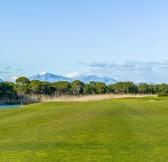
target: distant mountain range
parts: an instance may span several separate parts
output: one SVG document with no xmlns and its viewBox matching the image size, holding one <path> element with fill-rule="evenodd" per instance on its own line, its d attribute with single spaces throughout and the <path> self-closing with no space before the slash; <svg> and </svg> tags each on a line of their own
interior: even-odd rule
<svg viewBox="0 0 168 162">
<path fill-rule="evenodd" d="M 89 83 L 91 81 L 99 82 L 103 82 L 107 85 L 113 84 L 117 82 L 115 79 L 106 77 L 100 77 L 92 75 L 88 76 L 78 76 L 73 78 L 73 80 L 80 80 L 85 83 Z"/>
<path fill-rule="evenodd" d="M 71 81 L 71 78 L 66 77 L 59 75 L 52 74 L 47 72 L 42 72 L 44 73 L 37 74 L 30 77 L 28 78 L 31 80 L 37 80 L 51 82 L 66 81 Z"/>
<path fill-rule="evenodd" d="M 153 82 L 138 82 L 136 83 L 135 84 L 135 85 L 139 85 L 144 83 L 148 84 L 157 85 L 159 83 Z"/>
<path fill-rule="evenodd" d="M 51 73 L 46 72 L 42 72 L 44 73 L 41 73 L 34 75 L 28 78 L 31 80 L 37 80 L 51 82 L 66 81 L 71 82 L 75 80 L 79 80 L 85 83 L 89 83 L 91 81 L 99 82 L 103 82 L 107 85 L 113 84 L 119 82 L 115 80 L 115 79 L 107 77 L 100 77 L 92 75 L 80 75 L 72 77 L 65 77 L 60 75 L 56 75 Z M 156 85 L 160 83 L 152 82 L 134 82 L 134 84 L 138 86 L 139 85 L 143 83 Z M 0 81 L 0 82 L 4 82 L 1 78 Z"/>
<path fill-rule="evenodd" d="M 47 72 L 45 72 L 29 77 L 30 80 L 37 80 L 51 82 L 66 81 L 71 82 L 75 80 L 80 80 L 85 83 L 89 83 L 91 81 L 99 82 L 103 82 L 107 84 L 107 85 L 116 83 L 117 81 L 115 79 L 106 77 L 100 77 L 92 75 L 84 76 L 82 75 L 76 76 L 72 78 L 66 77 L 59 75 L 52 74 Z"/>
<path fill-rule="evenodd" d="M 79 80 L 85 83 L 89 83 L 91 81 L 99 82 L 103 82 L 107 85 L 113 84 L 118 82 L 115 79 L 107 77 L 100 77 L 92 75 L 79 75 L 72 77 L 65 77 L 60 75 L 56 75 L 51 73 L 46 72 L 42 72 L 44 73 L 41 73 L 34 75 L 28 78 L 31 80 L 37 80 L 51 82 L 66 81 L 71 82 L 75 80 Z M 136 85 L 140 85 L 140 84 L 144 83 L 156 85 L 159 83 L 153 82 L 135 82 Z M 0 80 L 1 83 L 3 81 L 1 80 Z"/>
</svg>

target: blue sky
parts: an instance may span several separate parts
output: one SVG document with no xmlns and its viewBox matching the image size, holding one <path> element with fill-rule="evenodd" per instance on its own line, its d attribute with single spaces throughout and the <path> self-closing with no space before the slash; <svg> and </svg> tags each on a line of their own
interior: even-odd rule
<svg viewBox="0 0 168 162">
<path fill-rule="evenodd" d="M 6 1 L 0 0 L 0 74 L 0 78 L 6 80 L 10 80 L 15 77 L 22 76 L 30 76 L 45 71 L 56 74 L 72 76 L 70 74 L 91 74 L 101 76 L 108 76 L 123 81 L 128 80 L 137 82 L 141 81 L 168 82 L 168 76 L 167 74 L 168 68 L 168 1 L 166 0 L 106 0 L 29 0 L 25 1 L 19 0 L 8 0 Z"/>
</svg>

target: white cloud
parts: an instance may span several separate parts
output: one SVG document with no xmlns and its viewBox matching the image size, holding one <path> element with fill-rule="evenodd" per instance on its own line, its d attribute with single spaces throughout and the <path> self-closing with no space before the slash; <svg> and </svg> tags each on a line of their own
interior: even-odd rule
<svg viewBox="0 0 168 162">
<path fill-rule="evenodd" d="M 168 69 L 168 61 L 149 61 L 151 62 L 143 61 L 122 61 L 118 62 L 114 61 L 110 63 L 98 62 L 82 62 L 81 64 L 88 68 L 89 68 L 91 74 L 102 76 L 106 76 L 111 77 L 119 81 L 125 81 L 127 80 L 137 82 L 143 80 L 147 81 L 160 82 L 168 82 L 168 77 L 167 73 Z"/>
<path fill-rule="evenodd" d="M 82 65 L 89 67 L 100 68 L 109 68 L 117 70 L 135 71 L 150 70 L 167 69 L 168 69 L 168 61 L 156 62 L 151 62 L 129 61 L 121 61 L 119 62 L 106 63 L 94 62 L 82 62 Z"/>
<path fill-rule="evenodd" d="M 12 80 L 10 81 L 14 81 L 20 77 L 18 77 L 14 76 L 10 78 Z"/>
<path fill-rule="evenodd" d="M 24 69 L 20 68 L 18 68 L 17 71 L 24 71 Z"/>
<path fill-rule="evenodd" d="M 0 70 L 0 74 L 9 74 L 11 72 L 1 71 Z"/>
<path fill-rule="evenodd" d="M 69 73 L 64 76 L 66 77 L 73 78 L 79 76 L 79 73 L 77 72 L 72 72 L 74 73 Z"/>
<path fill-rule="evenodd" d="M 39 73 L 40 75 L 44 75 L 48 73 L 49 72 L 44 71 L 44 72 Z"/>
<path fill-rule="evenodd" d="M 7 70 L 12 68 L 9 66 L 8 66 L 4 68 L 7 69 Z"/>
<path fill-rule="evenodd" d="M 20 78 L 16 76 L 7 76 L 3 79 L 6 81 L 13 82 L 15 82 L 17 78 Z"/>
</svg>

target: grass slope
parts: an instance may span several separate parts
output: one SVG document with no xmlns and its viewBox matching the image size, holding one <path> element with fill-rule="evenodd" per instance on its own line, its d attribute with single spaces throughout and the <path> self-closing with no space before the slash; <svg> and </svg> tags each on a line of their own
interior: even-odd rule
<svg viewBox="0 0 168 162">
<path fill-rule="evenodd" d="M 68 161 L 93 162 L 101 161 L 105 162 L 109 161 L 120 162 L 140 162 L 167 161 L 168 157 L 168 100 L 165 98 L 161 99 L 157 98 L 150 98 L 136 99 L 131 98 L 129 99 L 113 99 L 109 100 L 92 102 L 50 103 L 43 103 L 31 105 L 15 109 L 6 109 L 0 110 L 0 161 L 3 162 L 53 162 L 64 162 Z"/>
</svg>

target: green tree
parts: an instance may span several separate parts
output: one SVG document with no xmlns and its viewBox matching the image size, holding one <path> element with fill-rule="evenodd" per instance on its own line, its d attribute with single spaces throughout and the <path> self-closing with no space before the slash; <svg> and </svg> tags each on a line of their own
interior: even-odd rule
<svg viewBox="0 0 168 162">
<path fill-rule="evenodd" d="M 67 94 L 66 95 L 70 93 L 71 85 L 68 81 L 61 81 L 57 82 L 53 83 L 53 84 L 55 87 L 56 92 L 58 96 L 63 94 Z"/>
<path fill-rule="evenodd" d="M 94 81 L 93 81 L 89 82 L 89 83 L 91 94 L 96 94 L 96 82 Z"/>
<path fill-rule="evenodd" d="M 41 84 L 42 87 L 40 88 L 42 89 L 41 93 L 47 95 L 52 95 L 56 92 L 55 91 L 56 88 L 49 82 L 42 81 Z"/>
<path fill-rule="evenodd" d="M 118 82 L 114 84 L 109 85 L 108 88 L 109 92 L 117 94 L 119 93 L 123 94 L 128 93 L 137 93 L 138 91 L 138 89 L 136 85 L 132 82 L 128 82 L 130 81 L 126 82 Z"/>
<path fill-rule="evenodd" d="M 16 86 L 15 84 L 14 88 L 19 96 L 22 97 L 23 97 L 28 94 L 29 94 L 29 84 L 30 82 L 28 78 L 24 77 L 18 77 L 20 78 L 16 79 Z"/>
<path fill-rule="evenodd" d="M 115 92 L 116 88 L 116 85 L 115 84 L 111 84 L 107 86 L 107 88 L 109 93 L 117 93 Z"/>
<path fill-rule="evenodd" d="M 84 94 L 92 94 L 92 92 L 90 84 L 85 84 L 85 86 L 83 90 L 84 92 Z"/>
<path fill-rule="evenodd" d="M 17 92 L 15 90 L 15 84 L 11 82 L 5 82 L 6 86 L 6 93 L 9 99 L 11 100 L 15 100 L 18 96 L 17 97 Z"/>
<path fill-rule="evenodd" d="M 168 96 L 168 89 L 166 89 L 158 93 L 158 97 L 163 97 Z"/>
<path fill-rule="evenodd" d="M 24 85 L 16 84 L 14 87 L 15 91 L 16 91 L 18 96 L 23 97 L 28 94 L 29 94 L 29 89 L 28 85 Z"/>
<path fill-rule="evenodd" d="M 160 84 L 157 85 L 158 91 L 158 93 L 163 91 L 167 89 L 168 89 L 168 85 L 164 83 Z"/>
<path fill-rule="evenodd" d="M 28 78 L 24 77 L 18 77 L 20 78 L 16 79 L 16 84 L 24 85 L 28 85 L 30 82 Z"/>
<path fill-rule="evenodd" d="M 132 82 L 128 82 L 130 81 L 126 82 L 123 82 L 123 85 L 124 93 L 137 93 L 138 91 L 138 89 L 136 85 Z"/>
<path fill-rule="evenodd" d="M 148 84 L 144 83 L 140 83 L 142 84 L 138 85 L 138 92 L 141 94 L 147 94 L 148 90 Z"/>
<path fill-rule="evenodd" d="M 81 94 L 79 93 L 83 93 L 83 89 L 85 85 L 84 83 L 79 80 L 76 80 L 71 83 L 72 87 L 72 92 L 78 96 Z"/>
<path fill-rule="evenodd" d="M 105 93 L 106 93 L 107 88 L 105 83 L 101 82 L 97 82 L 96 85 L 96 93 L 100 94 Z"/>
<path fill-rule="evenodd" d="M 3 100 L 14 100 L 16 97 L 16 91 L 14 89 L 14 84 L 10 82 L 1 82 L 0 85 L 0 99 Z"/>
<path fill-rule="evenodd" d="M 30 88 L 30 92 L 34 94 L 41 94 L 42 92 L 42 88 L 43 90 L 42 86 L 42 82 L 38 80 L 34 80 L 30 81 L 30 85 L 29 83 Z"/>
<path fill-rule="evenodd" d="M 149 84 L 148 85 L 148 89 L 147 93 L 150 94 L 156 94 L 158 91 L 157 85 Z"/>
</svg>

